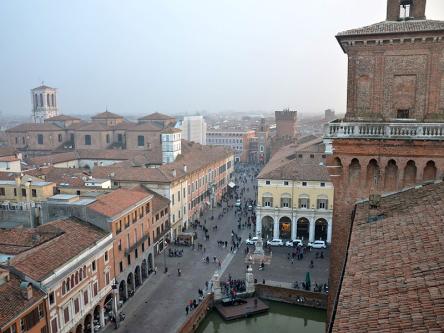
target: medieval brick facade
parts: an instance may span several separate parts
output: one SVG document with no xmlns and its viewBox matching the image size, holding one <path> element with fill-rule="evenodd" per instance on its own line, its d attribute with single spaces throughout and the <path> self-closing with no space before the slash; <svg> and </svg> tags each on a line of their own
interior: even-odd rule
<svg viewBox="0 0 444 333">
<path fill-rule="evenodd" d="M 336 36 L 343 50 L 348 56 L 348 85 L 347 112 L 344 120 L 338 120 L 330 123 L 326 130 L 325 139 L 328 155 L 327 164 L 335 188 L 334 203 L 334 224 L 332 240 L 328 316 L 330 323 L 334 320 L 336 299 L 341 286 L 341 277 L 345 262 L 352 218 L 356 201 L 362 199 L 368 199 L 370 195 L 395 192 L 407 187 L 444 177 L 444 22 L 425 20 L 425 0 L 412 0 L 408 17 L 402 17 L 403 8 L 399 1 L 388 0 L 387 20 L 373 25 L 340 33 Z"/>
</svg>

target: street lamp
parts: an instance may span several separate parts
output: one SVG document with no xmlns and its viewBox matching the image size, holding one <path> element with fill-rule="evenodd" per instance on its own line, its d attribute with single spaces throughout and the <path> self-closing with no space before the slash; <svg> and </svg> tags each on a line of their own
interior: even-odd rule
<svg viewBox="0 0 444 333">
<path fill-rule="evenodd" d="M 164 270 L 165 275 L 168 271 L 168 269 L 166 265 L 166 252 L 167 244 L 168 244 L 164 239 L 163 242 L 163 254 Z"/>
</svg>

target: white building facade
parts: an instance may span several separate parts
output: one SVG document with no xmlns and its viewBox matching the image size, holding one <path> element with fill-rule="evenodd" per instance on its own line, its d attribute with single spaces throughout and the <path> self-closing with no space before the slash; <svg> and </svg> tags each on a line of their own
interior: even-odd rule
<svg viewBox="0 0 444 333">
<path fill-rule="evenodd" d="M 185 116 L 182 121 L 179 121 L 177 127 L 182 130 L 182 138 L 186 140 L 202 144 L 206 144 L 207 124 L 203 116 Z"/>
<path fill-rule="evenodd" d="M 56 89 L 44 85 L 38 87 L 31 90 L 32 106 L 32 117 L 34 123 L 43 123 L 45 119 L 47 119 L 58 115 Z"/>
</svg>

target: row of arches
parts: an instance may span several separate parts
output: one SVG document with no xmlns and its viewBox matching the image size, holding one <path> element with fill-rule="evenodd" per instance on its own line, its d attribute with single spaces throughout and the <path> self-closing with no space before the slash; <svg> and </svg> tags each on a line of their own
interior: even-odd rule
<svg viewBox="0 0 444 333">
<path fill-rule="evenodd" d="M 126 302 L 129 298 L 133 296 L 137 288 L 142 285 L 143 282 L 149 275 L 153 270 L 153 258 L 152 253 L 149 253 L 147 259 L 143 259 L 141 265 L 137 265 L 134 270 L 134 272 L 129 272 L 126 278 L 121 280 L 119 284 L 119 301 Z"/>
<path fill-rule="evenodd" d="M 358 158 L 353 158 L 348 166 L 348 180 L 349 186 L 365 187 L 371 189 L 376 189 L 383 190 L 387 192 L 398 190 L 402 188 L 412 186 L 418 183 L 434 180 L 439 176 L 437 167 L 435 161 L 431 160 L 426 161 L 424 165 L 420 166 L 413 160 L 409 160 L 403 165 L 399 165 L 396 159 L 389 159 L 385 165 L 381 165 L 376 159 L 370 159 L 367 165 L 362 165 Z M 343 166 L 339 157 L 334 158 L 334 166 L 338 168 L 337 174 L 343 174 Z"/>
<path fill-rule="evenodd" d="M 294 226 L 290 217 L 285 216 L 276 221 L 270 216 L 263 216 L 261 226 L 262 237 L 265 239 L 279 238 L 285 240 L 293 239 L 292 234 L 298 239 L 305 240 L 319 240 L 330 241 L 329 228 L 329 222 L 323 218 L 319 218 L 314 221 L 314 228 L 310 228 L 310 220 L 305 217 L 300 217 Z M 275 223 L 279 224 L 277 228 L 275 228 Z M 296 228 L 296 230 L 292 230 L 292 228 Z"/>
<path fill-rule="evenodd" d="M 102 329 L 106 324 L 105 317 L 105 312 L 109 314 L 112 310 L 112 306 L 113 298 L 112 293 L 109 293 L 105 298 L 103 304 L 97 304 L 94 309 L 92 313 L 88 313 L 82 321 L 77 325 L 75 329 L 75 333 L 92 333 L 96 332 L 99 325 Z"/>
</svg>

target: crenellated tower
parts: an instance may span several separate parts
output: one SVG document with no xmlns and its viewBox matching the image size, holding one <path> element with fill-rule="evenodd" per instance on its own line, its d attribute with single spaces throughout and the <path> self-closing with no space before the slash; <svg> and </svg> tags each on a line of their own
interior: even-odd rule
<svg viewBox="0 0 444 333">
<path fill-rule="evenodd" d="M 339 33 L 336 37 L 342 49 L 348 56 L 347 112 L 344 119 L 331 122 L 325 128 L 325 139 L 328 169 L 335 187 L 334 204 L 334 222 L 331 255 L 329 305 L 329 320 L 334 317 L 333 311 L 344 263 L 354 205 L 357 200 L 368 199 L 370 195 L 389 193 L 444 177 L 444 22 L 425 19 L 426 0 L 388 0 L 386 20 L 372 25 Z"/>
</svg>

